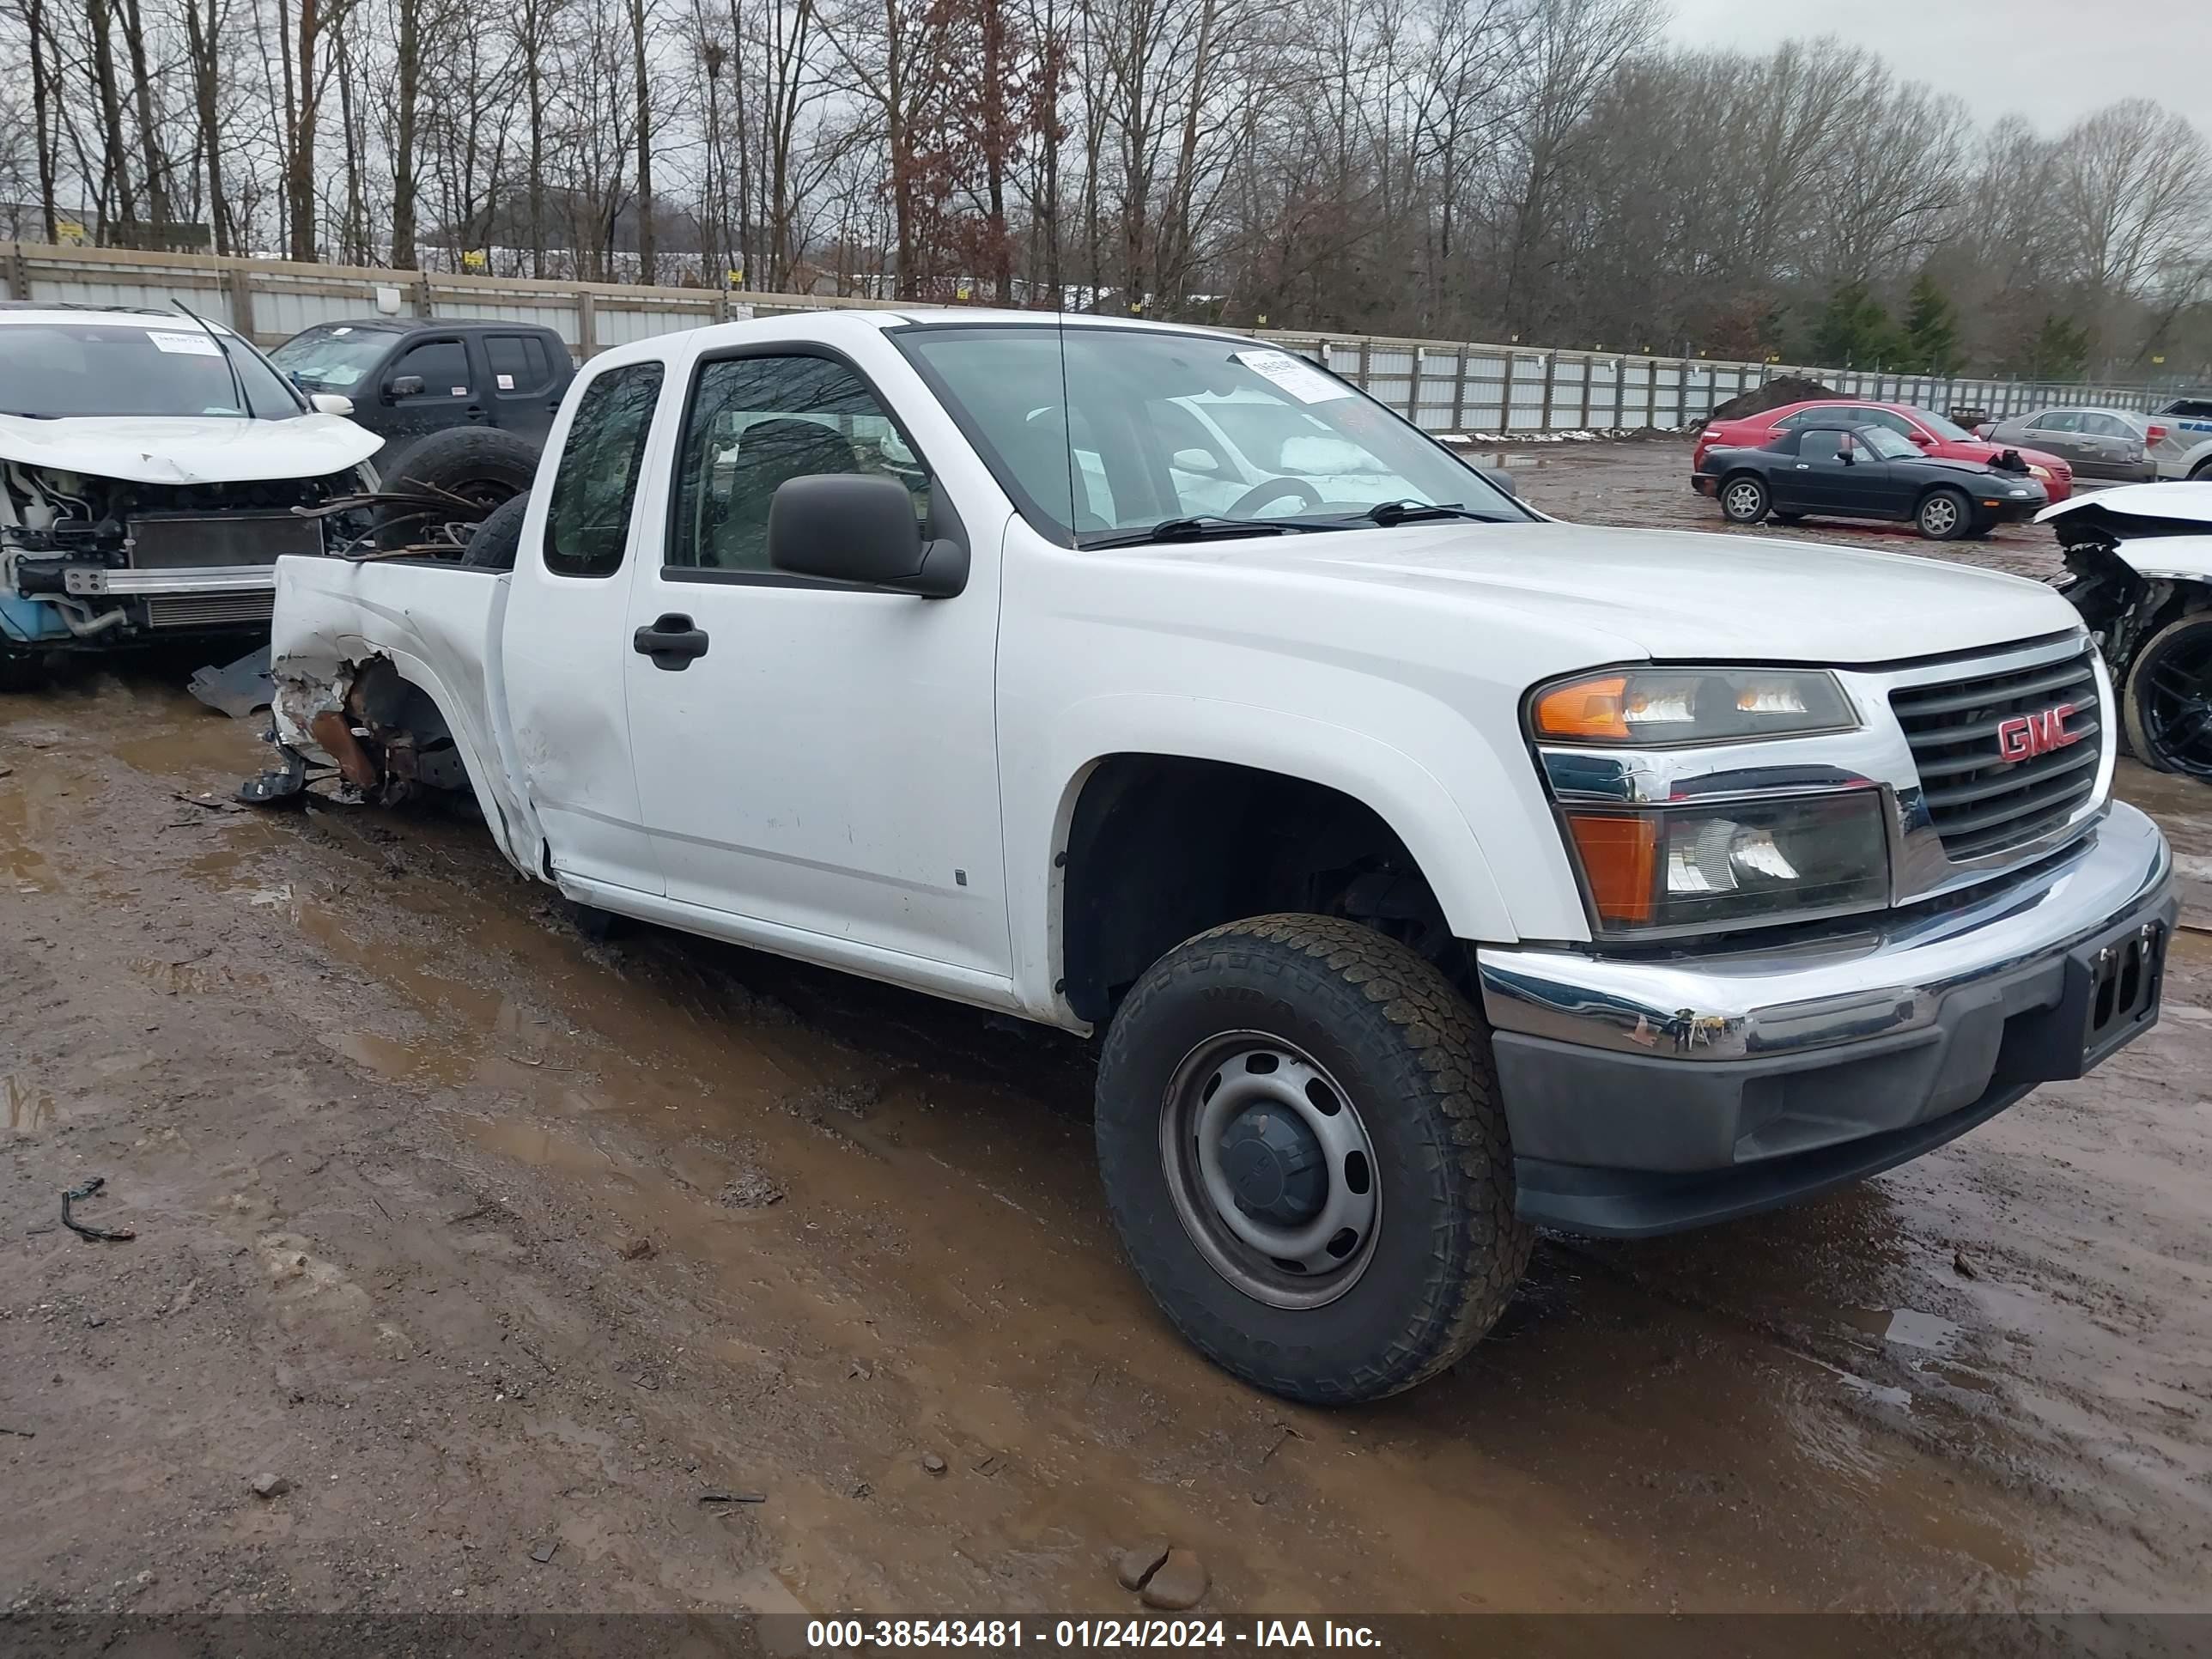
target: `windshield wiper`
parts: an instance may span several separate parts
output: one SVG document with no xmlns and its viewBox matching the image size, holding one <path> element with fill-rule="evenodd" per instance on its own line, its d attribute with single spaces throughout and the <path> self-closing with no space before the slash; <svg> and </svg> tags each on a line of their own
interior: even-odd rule
<svg viewBox="0 0 2212 1659">
<path fill-rule="evenodd" d="M 1216 514 L 1198 514 L 1164 520 L 1147 528 L 1097 537 L 1079 543 L 1085 548 L 1111 547 L 1245 535 L 1262 531 L 1279 535 L 1335 528 L 1334 525 L 1309 521 L 1243 518 Z"/>
<path fill-rule="evenodd" d="M 1483 523 L 1504 523 L 1512 521 L 1501 515 L 1469 509 L 1460 502 L 1433 503 L 1397 499 L 1377 503 L 1357 516 L 1384 528 L 1411 521 L 1439 519 L 1455 519 Z"/>
</svg>

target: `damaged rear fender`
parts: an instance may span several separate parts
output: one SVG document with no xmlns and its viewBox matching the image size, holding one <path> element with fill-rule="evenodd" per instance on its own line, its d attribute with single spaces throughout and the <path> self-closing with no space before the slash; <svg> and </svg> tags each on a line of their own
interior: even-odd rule
<svg viewBox="0 0 2212 1659">
<path fill-rule="evenodd" d="M 334 768 L 343 782 L 342 799 L 388 806 L 437 793 L 465 790 L 472 795 L 502 853 L 526 873 L 536 873 L 540 854 L 534 823 L 504 786 L 504 774 L 487 764 L 480 738 L 448 712 L 456 704 L 422 682 L 435 679 L 417 663 L 404 668 L 393 656 L 380 653 L 319 665 L 287 656 L 271 664 L 276 690 L 271 707 L 276 743 L 312 763 Z"/>
</svg>

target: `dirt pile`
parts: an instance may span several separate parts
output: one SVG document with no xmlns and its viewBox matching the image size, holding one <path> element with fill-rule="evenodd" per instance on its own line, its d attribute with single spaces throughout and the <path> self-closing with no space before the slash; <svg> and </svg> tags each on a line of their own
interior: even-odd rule
<svg viewBox="0 0 2212 1659">
<path fill-rule="evenodd" d="M 1834 398 L 1840 395 L 1832 388 L 1811 379 L 1784 374 L 1716 406 L 1707 420 L 1713 421 L 1741 418 L 1799 402 Z"/>
</svg>

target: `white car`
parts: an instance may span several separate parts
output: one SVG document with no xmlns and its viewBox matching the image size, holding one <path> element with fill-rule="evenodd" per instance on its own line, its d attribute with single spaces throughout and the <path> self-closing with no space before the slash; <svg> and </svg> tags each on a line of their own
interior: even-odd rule
<svg viewBox="0 0 2212 1659">
<path fill-rule="evenodd" d="M 2141 484 L 2106 490 L 2047 507 L 2037 519 L 2051 524 L 2064 550 L 2067 574 L 2057 585 L 2082 615 L 2118 684 L 2123 731 L 2136 757 L 2152 767 L 2212 782 L 2212 473 L 2196 481 Z"/>
<path fill-rule="evenodd" d="M 516 868 L 595 912 L 662 923 L 1101 1037 L 1095 1127 L 1104 1189 L 1131 1261 L 1177 1330 L 1237 1376 L 1307 1401 L 1363 1401 L 1411 1386 L 1461 1358 L 1506 1308 L 1538 1228 L 1637 1237 L 1735 1218 L 1880 1171 L 1966 1133 L 2048 1079 L 2077 1077 L 2152 1025 L 2175 903 L 2167 848 L 2147 817 L 2114 799 L 2111 684 L 2078 617 L 2047 586 L 1985 570 L 1851 549 L 1547 521 L 1486 483 L 1432 440 L 1310 362 L 1235 335 L 1088 318 L 892 311 L 793 314 L 643 340 L 594 357 L 556 419 L 536 484 L 470 543 L 471 565 L 281 560 L 273 640 L 281 768 L 246 792 L 269 799 L 308 787 L 376 803 L 464 789 Z M 1258 480 L 1231 503 L 1189 487 L 1189 416 L 1256 398 L 1375 463 Z"/>
<path fill-rule="evenodd" d="M 2160 480 L 2212 480 L 2212 398 L 2198 397 L 2175 398 L 2148 419 L 2154 433 L 2150 449 Z"/>
<path fill-rule="evenodd" d="M 325 520 L 297 513 L 375 487 L 368 460 L 381 441 L 337 412 L 345 399 L 309 399 L 229 330 L 177 313 L 16 304 L 0 307 L 0 687 L 33 684 L 54 653 L 106 650 L 190 635 L 257 635 L 267 628 L 277 557 L 324 549 Z"/>
</svg>

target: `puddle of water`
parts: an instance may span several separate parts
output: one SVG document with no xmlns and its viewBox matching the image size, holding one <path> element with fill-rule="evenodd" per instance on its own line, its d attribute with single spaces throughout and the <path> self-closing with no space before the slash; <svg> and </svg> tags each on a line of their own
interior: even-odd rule
<svg viewBox="0 0 2212 1659">
<path fill-rule="evenodd" d="M 1844 1319 L 1859 1330 L 1898 1346 L 1935 1354 L 1947 1354 L 1955 1347 L 1961 1328 L 1952 1321 L 1912 1309 L 1845 1309 Z"/>
</svg>

